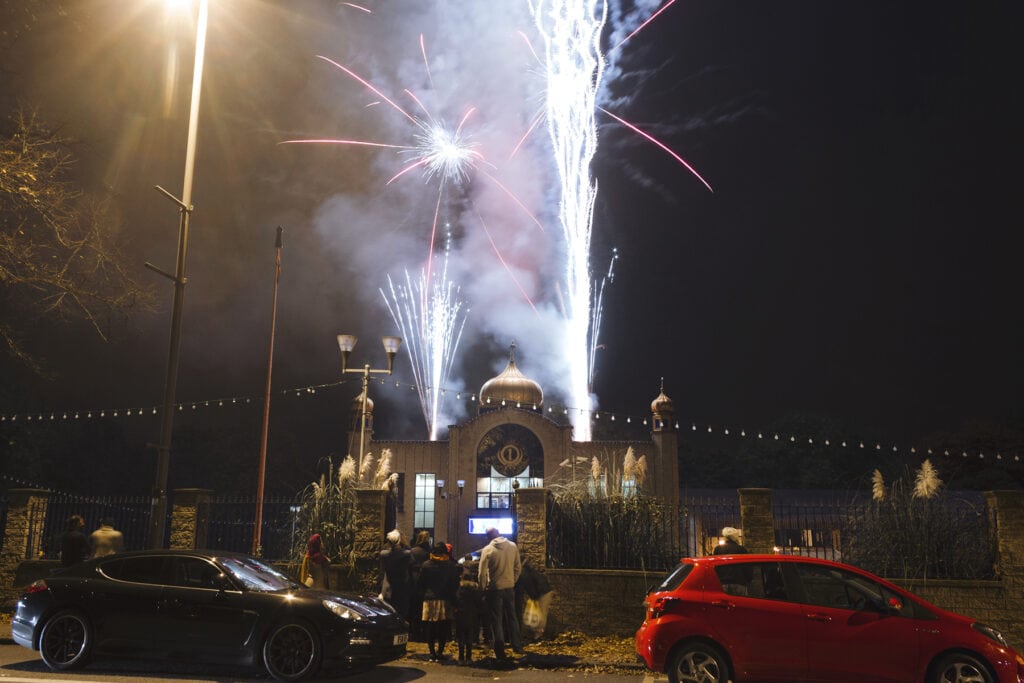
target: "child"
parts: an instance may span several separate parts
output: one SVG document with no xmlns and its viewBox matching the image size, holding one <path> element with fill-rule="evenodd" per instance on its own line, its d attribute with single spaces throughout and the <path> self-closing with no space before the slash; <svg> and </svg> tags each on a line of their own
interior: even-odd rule
<svg viewBox="0 0 1024 683">
<path fill-rule="evenodd" d="M 455 631 L 459 654 L 458 664 L 463 666 L 470 665 L 472 661 L 472 648 L 477 639 L 483 602 L 482 593 L 477 578 L 475 563 L 467 563 L 462 569 L 462 573 L 456 595 L 455 608 Z"/>
</svg>

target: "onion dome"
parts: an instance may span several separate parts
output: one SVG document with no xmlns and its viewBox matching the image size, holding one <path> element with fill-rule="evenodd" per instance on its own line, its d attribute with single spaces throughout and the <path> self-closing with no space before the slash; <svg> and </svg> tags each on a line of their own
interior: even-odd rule
<svg viewBox="0 0 1024 683">
<path fill-rule="evenodd" d="M 515 343 L 511 347 L 508 365 L 500 374 L 484 383 L 480 390 L 480 408 L 492 408 L 501 407 L 503 400 L 507 406 L 531 409 L 540 407 L 543 401 L 543 391 L 539 384 L 523 375 L 516 365 L 514 357 Z"/>
<path fill-rule="evenodd" d="M 660 416 L 669 417 L 674 414 L 674 405 L 672 401 L 664 392 L 664 384 L 662 379 L 661 389 L 657 398 L 652 401 L 651 406 L 651 412 L 656 416 Z"/>
<path fill-rule="evenodd" d="M 363 396 L 364 392 L 361 391 L 353 400 L 351 406 L 351 412 L 357 415 L 363 410 Z M 367 414 L 372 414 L 374 409 L 374 402 L 367 394 L 366 398 L 365 407 Z"/>
</svg>

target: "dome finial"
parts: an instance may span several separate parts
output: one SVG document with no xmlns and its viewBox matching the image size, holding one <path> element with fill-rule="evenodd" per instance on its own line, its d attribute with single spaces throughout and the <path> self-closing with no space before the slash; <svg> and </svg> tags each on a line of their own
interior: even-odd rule
<svg viewBox="0 0 1024 683">
<path fill-rule="evenodd" d="M 514 365 L 515 363 L 515 355 L 516 343 L 514 339 L 513 339 L 510 345 L 510 349 L 509 354 L 510 363 Z"/>
</svg>

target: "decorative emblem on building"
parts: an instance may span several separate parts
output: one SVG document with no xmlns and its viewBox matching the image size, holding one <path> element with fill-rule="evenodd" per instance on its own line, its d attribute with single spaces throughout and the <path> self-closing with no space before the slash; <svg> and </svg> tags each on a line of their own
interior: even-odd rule
<svg viewBox="0 0 1024 683">
<path fill-rule="evenodd" d="M 531 477 L 543 477 L 544 452 L 539 439 L 531 430 L 520 425 L 512 424 L 504 424 L 493 428 L 484 435 L 477 448 L 477 471 L 479 477 L 488 477 L 492 475 L 492 469 L 506 477 L 513 477 L 521 474 L 529 467 Z"/>
</svg>

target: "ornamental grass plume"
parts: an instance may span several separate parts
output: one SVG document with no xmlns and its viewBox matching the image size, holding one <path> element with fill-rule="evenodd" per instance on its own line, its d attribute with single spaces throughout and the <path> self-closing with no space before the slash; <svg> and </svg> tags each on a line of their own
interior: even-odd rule
<svg viewBox="0 0 1024 683">
<path fill-rule="evenodd" d="M 886 497 L 886 493 L 885 482 L 882 474 L 879 469 L 876 468 L 872 475 L 872 498 L 876 501 L 883 501 Z"/>
<path fill-rule="evenodd" d="M 623 474 L 626 479 L 631 479 L 636 477 L 636 469 L 637 467 L 635 455 L 632 447 L 628 447 L 623 462 Z"/>
<path fill-rule="evenodd" d="M 387 488 L 387 484 L 392 471 L 392 453 L 390 449 L 384 448 L 381 453 L 381 458 L 376 471 L 373 482 L 374 488 Z"/>
<path fill-rule="evenodd" d="M 648 472 L 648 467 L 646 455 L 642 455 L 637 459 L 636 476 L 637 487 L 642 487 L 646 479 Z"/>
<path fill-rule="evenodd" d="M 599 459 L 595 455 L 591 462 L 591 474 L 592 478 L 596 481 L 600 480 L 602 472 L 602 468 Z"/>
<path fill-rule="evenodd" d="M 356 473 L 356 465 L 352 456 L 348 454 L 339 467 L 338 476 L 339 485 L 344 486 L 346 483 L 354 481 Z"/>
<path fill-rule="evenodd" d="M 369 484 L 369 476 L 374 467 L 375 459 L 371 453 L 367 453 L 364 457 L 359 472 L 358 479 L 359 483 L 368 482 Z"/>
<path fill-rule="evenodd" d="M 926 459 L 917 472 L 913 494 L 913 498 L 920 498 L 929 499 L 933 498 L 941 487 L 943 483 L 938 476 L 937 472 L 928 459 Z"/>
</svg>

